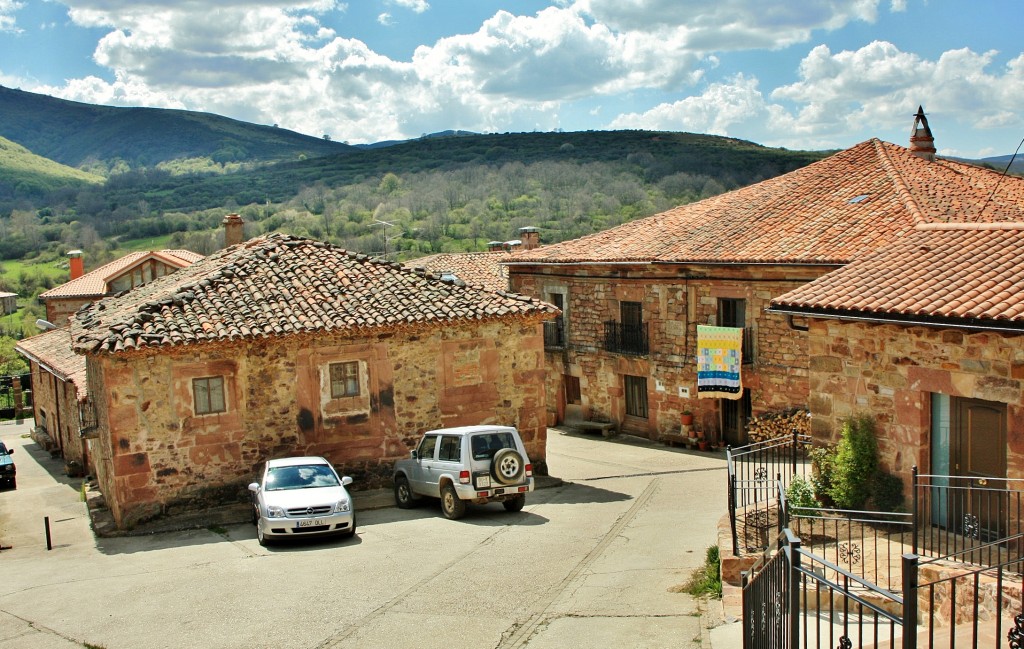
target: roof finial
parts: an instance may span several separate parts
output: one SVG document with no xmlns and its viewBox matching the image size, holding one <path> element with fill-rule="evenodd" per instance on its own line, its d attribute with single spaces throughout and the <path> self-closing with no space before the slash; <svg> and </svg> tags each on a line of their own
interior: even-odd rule
<svg viewBox="0 0 1024 649">
<path fill-rule="evenodd" d="M 934 139 L 930 130 L 927 119 L 921 106 L 919 106 L 915 119 L 910 139 L 910 152 L 916 156 L 929 161 L 934 161 L 936 150 L 934 146 Z"/>
</svg>

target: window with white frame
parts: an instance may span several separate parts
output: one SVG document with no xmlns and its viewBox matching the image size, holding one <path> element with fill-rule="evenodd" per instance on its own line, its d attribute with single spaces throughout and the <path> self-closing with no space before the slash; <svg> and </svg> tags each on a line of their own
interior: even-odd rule
<svg viewBox="0 0 1024 649">
<path fill-rule="evenodd" d="M 357 396 L 361 393 L 359 375 L 359 361 L 351 361 L 349 362 L 331 363 L 329 367 L 331 392 L 331 398 L 335 399 L 347 397 Z"/>
</svg>

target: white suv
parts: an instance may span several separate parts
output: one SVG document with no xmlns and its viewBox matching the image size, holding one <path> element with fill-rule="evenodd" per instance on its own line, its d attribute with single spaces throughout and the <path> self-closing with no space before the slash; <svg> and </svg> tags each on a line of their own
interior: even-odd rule
<svg viewBox="0 0 1024 649">
<path fill-rule="evenodd" d="M 534 490 L 532 467 L 519 434 L 515 427 L 482 425 L 442 429 L 426 432 L 409 459 L 396 461 L 393 478 L 396 504 L 401 508 L 412 508 L 421 495 L 441 499 L 442 512 L 449 519 L 459 519 L 465 512 L 466 500 L 478 504 L 499 500 L 509 512 L 519 512 L 525 505 L 526 493 Z"/>
</svg>

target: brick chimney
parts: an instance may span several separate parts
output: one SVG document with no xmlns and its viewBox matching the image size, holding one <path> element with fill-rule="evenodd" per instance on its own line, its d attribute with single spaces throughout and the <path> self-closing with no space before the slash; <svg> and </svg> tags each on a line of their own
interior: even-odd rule
<svg viewBox="0 0 1024 649">
<path fill-rule="evenodd" d="M 244 222 L 241 216 L 236 213 L 232 213 L 225 216 L 222 222 L 224 227 L 225 247 L 228 247 L 242 243 L 244 239 Z"/>
<path fill-rule="evenodd" d="M 499 241 L 495 241 L 491 240 L 493 241 L 488 242 L 488 251 L 493 252 L 501 251 L 503 248 L 503 243 L 505 242 Z"/>
<path fill-rule="evenodd" d="M 934 139 L 930 130 L 927 119 L 920 105 L 915 119 L 910 139 L 910 152 L 916 156 L 929 161 L 934 161 L 936 150 L 934 146 Z"/>
<path fill-rule="evenodd" d="M 538 228 L 530 226 L 519 228 L 520 238 L 522 242 L 522 250 L 531 250 L 540 246 L 540 234 Z"/>
<path fill-rule="evenodd" d="M 68 251 L 67 255 L 69 258 L 69 270 L 70 280 L 74 280 L 80 277 L 84 274 L 84 261 L 82 258 L 82 250 L 74 250 Z"/>
</svg>

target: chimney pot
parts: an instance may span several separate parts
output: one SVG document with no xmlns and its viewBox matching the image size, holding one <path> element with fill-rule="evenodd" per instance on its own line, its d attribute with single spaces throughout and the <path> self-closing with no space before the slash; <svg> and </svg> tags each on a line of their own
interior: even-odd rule
<svg viewBox="0 0 1024 649">
<path fill-rule="evenodd" d="M 540 234 L 538 228 L 531 226 L 519 228 L 519 231 L 523 250 L 531 250 L 540 246 Z"/>
<path fill-rule="evenodd" d="M 82 251 L 77 249 L 68 251 L 67 255 L 69 258 L 69 277 L 71 281 L 80 277 L 84 274 L 84 261 L 82 257 Z"/>
<path fill-rule="evenodd" d="M 919 106 L 915 119 L 910 138 L 910 152 L 916 156 L 929 161 L 934 161 L 936 150 L 934 146 L 934 139 L 930 130 L 927 119 L 923 111 L 923 107 Z"/>
<path fill-rule="evenodd" d="M 225 243 L 225 248 L 242 243 L 244 239 L 244 222 L 241 216 L 236 213 L 232 213 L 225 216 L 222 222 L 224 227 Z"/>
</svg>

